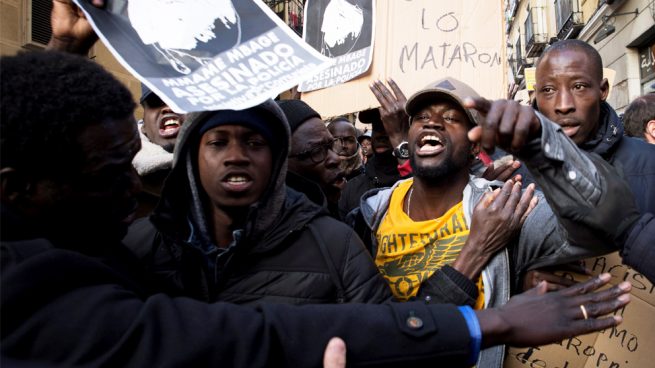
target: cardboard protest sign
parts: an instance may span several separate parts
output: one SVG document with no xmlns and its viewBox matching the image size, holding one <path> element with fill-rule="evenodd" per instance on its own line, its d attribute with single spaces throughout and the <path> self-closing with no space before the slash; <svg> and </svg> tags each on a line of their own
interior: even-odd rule
<svg viewBox="0 0 655 368">
<path fill-rule="evenodd" d="M 174 1 L 152 0 L 116 0 L 109 3 L 105 9 L 96 8 L 86 1 L 74 0 L 82 8 L 98 35 L 122 65 L 151 89 L 174 110 L 180 112 L 225 109 L 242 109 L 256 105 L 292 87 L 330 65 L 331 61 L 308 46 L 294 33 L 260 0 L 188 0 Z"/>
<path fill-rule="evenodd" d="M 595 333 L 566 339 L 559 343 L 540 347 L 524 348 L 509 348 L 504 368 L 550 367 L 567 368 L 589 368 L 593 367 L 612 368 L 636 368 L 651 367 L 655 365 L 651 356 L 653 344 L 655 340 L 655 286 L 646 279 L 646 277 L 622 263 L 618 252 L 608 255 L 585 260 L 585 266 L 595 275 L 605 272 L 611 273 L 612 277 L 611 284 L 617 284 L 623 281 L 632 283 L 631 302 L 616 313 L 623 317 L 623 323 L 618 326 Z M 588 276 L 573 274 L 563 274 L 566 276 L 578 280 L 588 279 Z"/>
<path fill-rule="evenodd" d="M 369 71 L 360 77 L 340 85 L 302 94 L 302 98 L 324 116 L 334 116 L 380 106 L 368 87 L 373 80 L 393 78 L 408 97 L 432 81 L 448 76 L 455 77 L 470 85 L 483 96 L 492 99 L 505 97 L 507 76 L 504 67 L 506 60 L 502 8 L 502 2 L 478 0 L 451 1 L 447 0 L 377 0 L 375 4 L 375 43 L 372 63 Z"/>
<path fill-rule="evenodd" d="M 333 86 L 350 80 L 366 72 L 370 66 L 372 58 L 375 23 L 375 0 L 309 0 L 305 3 L 304 26 L 303 39 L 316 50 L 336 61 L 334 65 L 300 84 L 298 90 L 302 92 L 310 91 Z"/>
</svg>

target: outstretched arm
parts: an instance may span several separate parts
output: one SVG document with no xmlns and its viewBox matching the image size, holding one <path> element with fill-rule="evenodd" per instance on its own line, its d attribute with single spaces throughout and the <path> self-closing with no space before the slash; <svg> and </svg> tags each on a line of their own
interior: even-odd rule
<svg viewBox="0 0 655 368">
<path fill-rule="evenodd" d="M 591 227 L 579 226 L 585 224 L 584 218 L 588 216 L 599 216 L 591 211 L 576 211 L 575 208 L 593 208 L 615 195 L 606 190 L 610 173 L 605 172 L 595 163 L 596 157 L 581 150 L 567 137 L 559 126 L 553 123 L 530 107 L 521 105 L 513 101 L 502 100 L 490 101 L 483 98 L 465 100 L 465 105 L 482 113 L 485 117 L 479 126 L 469 131 L 469 139 L 480 142 L 484 149 L 491 150 L 497 145 L 512 152 L 524 162 L 547 198 L 549 204 L 566 230 L 568 239 L 571 243 L 589 248 L 601 245 L 607 247 L 602 251 L 611 251 L 613 242 L 608 242 L 607 236 L 601 236 Z M 610 220 L 612 215 L 605 219 Z"/>
<path fill-rule="evenodd" d="M 228 363 L 233 367 L 280 366 L 320 366 L 328 340 L 339 335 L 348 345 L 348 360 L 359 364 L 434 363 L 450 366 L 463 366 L 467 359 L 477 359 L 476 347 L 483 346 L 510 344 L 517 346 L 546 344 L 571 336 L 597 331 L 621 323 L 620 317 L 598 318 L 627 304 L 630 284 L 624 283 L 605 291 L 595 291 L 611 279 L 607 273 L 586 283 L 558 292 L 545 294 L 541 288 L 514 298 L 502 308 L 472 312 L 469 307 L 466 320 L 460 309 L 451 305 L 428 305 L 423 302 L 405 303 L 296 306 L 279 304 L 263 304 L 258 307 L 240 306 L 224 303 L 208 304 L 185 298 L 172 298 L 164 294 L 146 295 L 134 288 L 134 281 L 97 261 L 75 252 L 52 249 L 27 258 L 18 249 L 25 249 L 22 243 L 12 248 L 22 256 L 17 256 L 3 244 L 0 304 L 3 312 L 2 357 L 37 360 L 71 366 L 78 364 L 136 367 L 162 365 L 219 365 Z M 579 305 L 586 307 L 588 321 L 581 315 Z"/>
<path fill-rule="evenodd" d="M 604 291 L 596 291 L 610 280 L 610 274 L 603 274 L 584 283 L 556 292 L 546 294 L 547 282 L 542 282 L 532 290 L 514 297 L 503 307 L 473 312 L 469 307 L 459 307 L 467 322 L 472 337 L 470 344 L 469 365 L 475 363 L 480 349 L 500 344 L 509 344 L 515 346 L 533 346 L 559 341 L 565 338 L 588 333 L 611 327 L 621 323 L 622 317 L 618 316 L 600 317 L 612 312 L 628 303 L 630 286 L 627 281 Z M 332 338 L 328 344 L 323 360 L 325 368 L 339 368 L 346 366 L 346 344 L 341 338 Z M 535 312 L 540 318 L 534 318 Z"/>
</svg>

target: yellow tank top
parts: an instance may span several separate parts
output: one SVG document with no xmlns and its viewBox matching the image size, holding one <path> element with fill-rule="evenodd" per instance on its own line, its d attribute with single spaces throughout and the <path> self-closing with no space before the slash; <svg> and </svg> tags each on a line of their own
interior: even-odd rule
<svg viewBox="0 0 655 368">
<path fill-rule="evenodd" d="M 462 202 L 452 207 L 441 217 L 433 220 L 423 221 L 413 221 L 405 212 L 403 208 L 404 199 L 413 183 L 412 179 L 399 184 L 392 194 L 388 211 L 380 225 L 376 234 L 378 246 L 375 262 L 377 267 L 389 284 L 395 297 L 400 300 L 405 301 L 417 294 L 420 284 L 444 265 L 451 264 L 459 254 L 469 235 L 469 229 L 465 221 Z M 482 281 L 480 277 L 477 283 L 479 295 L 475 308 L 480 310 L 484 305 L 484 298 Z"/>
</svg>

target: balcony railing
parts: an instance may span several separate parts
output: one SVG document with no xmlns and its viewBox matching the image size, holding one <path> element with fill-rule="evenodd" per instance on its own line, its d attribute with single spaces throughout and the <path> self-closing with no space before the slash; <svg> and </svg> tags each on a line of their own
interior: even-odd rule
<svg viewBox="0 0 655 368">
<path fill-rule="evenodd" d="M 567 39 L 576 37 L 577 35 L 584 26 L 582 16 L 582 12 L 580 11 L 579 0 L 556 0 L 555 3 L 556 16 L 558 33 L 557 38 L 560 39 Z"/>
<path fill-rule="evenodd" d="M 509 0 L 507 8 L 507 14 L 509 18 L 514 17 L 518 8 L 519 0 Z"/>
<path fill-rule="evenodd" d="M 521 38 L 519 34 L 519 37 L 514 47 L 515 53 L 515 64 L 516 78 L 518 79 L 522 79 L 523 77 L 525 65 L 522 52 Z"/>
<path fill-rule="evenodd" d="M 528 14 L 524 26 L 526 37 L 526 56 L 531 57 L 538 56 L 545 47 L 547 43 L 548 37 L 545 9 L 542 7 L 534 7 L 528 9 Z"/>
</svg>

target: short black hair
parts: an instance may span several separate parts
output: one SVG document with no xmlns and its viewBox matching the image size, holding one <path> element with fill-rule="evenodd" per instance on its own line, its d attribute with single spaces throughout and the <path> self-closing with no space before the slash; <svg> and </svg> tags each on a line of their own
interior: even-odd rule
<svg viewBox="0 0 655 368">
<path fill-rule="evenodd" d="M 651 93 L 637 98 L 625 109 L 624 118 L 625 131 L 628 136 L 643 138 L 647 122 L 651 120 L 655 120 L 655 93 Z"/>
<path fill-rule="evenodd" d="M 57 52 L 27 52 L 0 58 L 0 138 L 1 146 L 0 159 L 1 167 L 19 168 L 36 175 L 50 175 L 69 169 L 77 163 L 70 161 L 82 158 L 75 156 L 79 151 L 78 136 L 86 127 L 111 120 L 128 118 L 134 113 L 135 103 L 129 90 L 99 65 L 81 56 Z"/>
<path fill-rule="evenodd" d="M 346 123 L 350 125 L 354 129 L 356 134 L 357 134 L 357 130 L 352 122 L 348 119 L 345 117 L 341 116 L 330 120 L 328 124 L 327 123 L 327 128 L 330 129 L 330 128 L 338 123 Z"/>
<path fill-rule="evenodd" d="M 537 68 L 543 59 L 550 53 L 555 51 L 572 50 L 581 51 L 586 54 L 586 55 L 594 67 L 593 76 L 600 82 L 603 78 L 603 66 L 602 59 L 598 51 L 586 42 L 576 39 L 568 39 L 556 42 L 546 49 L 540 57 L 535 65 Z"/>
</svg>

